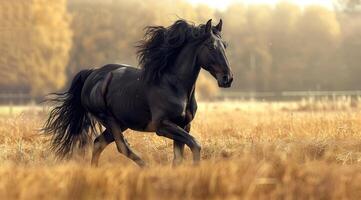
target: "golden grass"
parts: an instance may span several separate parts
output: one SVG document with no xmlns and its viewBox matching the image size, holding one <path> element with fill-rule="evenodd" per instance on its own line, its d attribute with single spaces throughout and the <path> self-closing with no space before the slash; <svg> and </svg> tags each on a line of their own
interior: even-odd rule
<svg viewBox="0 0 361 200">
<path fill-rule="evenodd" d="M 131 145 L 149 164 L 147 168 L 141 169 L 117 152 L 114 144 L 108 147 L 101 156 L 99 168 L 89 167 L 89 153 L 86 158 L 65 162 L 57 162 L 48 150 L 48 138 L 41 136 L 37 130 L 41 126 L 45 115 L 39 109 L 29 110 L 20 115 L 8 117 L 4 115 L 0 117 L 0 199 L 210 199 L 361 199 L 361 109 L 352 103 L 332 102 L 313 103 L 308 102 L 292 103 L 265 103 L 239 102 L 205 103 L 201 104 L 192 128 L 192 132 L 202 145 L 202 161 L 199 166 L 192 166 L 190 150 L 186 149 L 186 162 L 181 166 L 175 168 L 171 167 L 172 157 L 172 143 L 151 133 L 140 133 L 129 131 L 125 133 Z"/>
</svg>

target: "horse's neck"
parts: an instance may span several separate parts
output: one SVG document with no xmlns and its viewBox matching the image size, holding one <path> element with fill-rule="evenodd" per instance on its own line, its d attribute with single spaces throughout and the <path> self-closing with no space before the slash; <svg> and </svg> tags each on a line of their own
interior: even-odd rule
<svg viewBox="0 0 361 200">
<path fill-rule="evenodd" d="M 195 44 L 189 44 L 184 47 L 183 48 L 180 53 L 175 62 L 173 74 L 175 74 L 181 85 L 187 92 L 191 92 L 193 90 L 200 71 L 200 66 L 197 65 L 197 60 L 196 56 L 198 48 Z"/>
</svg>

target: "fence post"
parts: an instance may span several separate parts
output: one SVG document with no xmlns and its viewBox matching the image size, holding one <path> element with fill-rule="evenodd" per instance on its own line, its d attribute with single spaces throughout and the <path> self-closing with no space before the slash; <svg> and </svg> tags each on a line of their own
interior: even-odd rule
<svg viewBox="0 0 361 200">
<path fill-rule="evenodd" d="M 9 115 L 13 115 L 13 103 L 14 102 L 10 101 L 9 106 Z"/>
</svg>

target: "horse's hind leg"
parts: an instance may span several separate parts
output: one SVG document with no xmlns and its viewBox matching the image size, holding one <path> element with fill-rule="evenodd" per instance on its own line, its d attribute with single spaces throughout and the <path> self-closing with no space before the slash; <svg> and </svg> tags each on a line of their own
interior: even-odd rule
<svg viewBox="0 0 361 200">
<path fill-rule="evenodd" d="M 104 130 L 102 134 L 97 137 L 94 141 L 92 157 L 91 164 L 93 166 L 97 166 L 101 152 L 106 148 L 106 146 L 114 141 L 114 138 L 110 131 L 107 129 L 105 130 Z"/>
<path fill-rule="evenodd" d="M 112 123 L 111 127 L 111 131 L 115 140 L 118 151 L 126 156 L 132 160 L 141 167 L 143 167 L 145 166 L 145 162 L 136 154 L 133 152 L 123 135 L 122 131 L 119 127 L 119 126 L 114 123 Z"/>
<path fill-rule="evenodd" d="M 173 147 L 174 152 L 174 156 L 173 165 L 175 166 L 181 164 L 184 158 L 184 148 L 185 144 L 181 142 L 174 140 Z M 190 122 L 189 124 L 184 127 L 184 130 L 189 133 L 191 126 Z"/>
</svg>

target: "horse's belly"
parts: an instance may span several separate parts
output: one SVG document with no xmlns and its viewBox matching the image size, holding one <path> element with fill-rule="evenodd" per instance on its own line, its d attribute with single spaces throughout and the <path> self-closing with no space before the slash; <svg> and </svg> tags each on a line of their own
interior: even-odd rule
<svg viewBox="0 0 361 200">
<path fill-rule="evenodd" d="M 140 104 L 140 101 L 138 105 L 136 101 L 131 105 L 126 106 L 126 104 L 114 106 L 114 109 L 116 106 L 116 108 L 113 113 L 116 113 L 115 117 L 116 117 L 118 121 L 128 128 L 136 131 L 149 132 L 155 132 L 156 128 L 155 122 L 152 122 L 152 116 L 150 111 L 148 107 L 143 104 Z"/>
<path fill-rule="evenodd" d="M 134 104 L 138 102 L 132 102 L 132 104 L 127 104 L 124 102 L 118 102 L 120 103 L 116 105 L 112 105 L 112 113 L 115 117 L 122 125 L 126 127 L 134 130 L 141 131 L 145 130 L 146 127 L 148 123 L 151 119 L 151 115 L 148 109 L 144 105 L 140 104 Z"/>
</svg>

